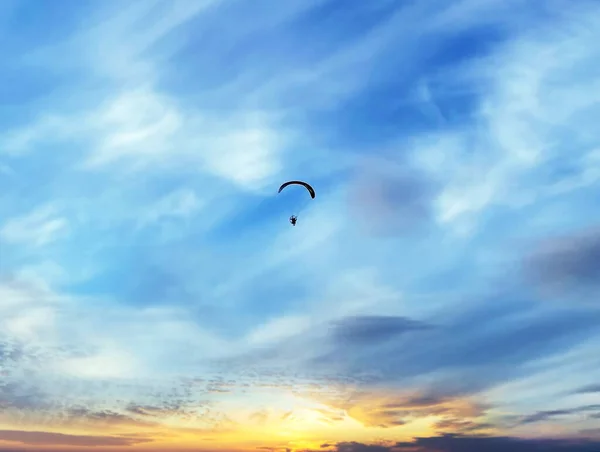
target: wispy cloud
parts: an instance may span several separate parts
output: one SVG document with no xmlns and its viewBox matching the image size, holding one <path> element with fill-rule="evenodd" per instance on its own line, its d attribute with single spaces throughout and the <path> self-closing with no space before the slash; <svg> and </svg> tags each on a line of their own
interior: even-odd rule
<svg viewBox="0 0 600 452">
<path fill-rule="evenodd" d="M 94 436 L 72 435 L 57 433 L 46 432 L 24 431 L 0 430 L 0 439 L 4 441 L 18 442 L 29 445 L 48 445 L 46 444 L 73 446 L 127 446 L 149 442 L 149 439 L 137 438 L 130 438 L 103 436 Z"/>
<path fill-rule="evenodd" d="M 52 206 L 43 206 L 26 215 L 8 220 L 4 225 L 0 231 L 0 238 L 4 241 L 13 244 L 20 244 L 36 246 L 42 246 L 52 242 L 66 232 L 68 225 L 67 220 L 59 215 Z"/>
</svg>

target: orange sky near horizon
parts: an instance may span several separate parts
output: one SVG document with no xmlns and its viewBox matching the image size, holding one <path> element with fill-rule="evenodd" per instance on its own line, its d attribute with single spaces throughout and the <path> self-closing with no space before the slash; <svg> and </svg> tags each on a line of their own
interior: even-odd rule
<svg viewBox="0 0 600 452">
<path fill-rule="evenodd" d="M 318 400 L 283 394 L 279 403 L 269 405 L 282 407 L 258 411 L 231 406 L 222 417 L 223 421 L 205 429 L 194 419 L 155 418 L 146 425 L 136 425 L 131 418 L 113 416 L 112 420 L 98 418 L 94 420 L 72 420 L 70 425 L 57 414 L 47 413 L 43 419 L 34 415 L 1 414 L 0 439 L 3 447 L 28 449 L 34 446 L 40 450 L 97 450 L 101 449 L 139 451 L 177 450 L 184 451 L 204 449 L 217 450 L 246 451 L 261 448 L 288 449 L 293 451 L 321 449 L 321 445 L 352 441 L 368 444 L 385 442 L 410 441 L 415 437 L 435 436 L 445 420 L 444 430 L 461 428 L 461 424 L 483 416 L 482 407 L 469 400 L 418 401 L 415 395 L 396 396 L 380 392 L 364 393 L 357 392 L 346 395 L 346 400 Z"/>
</svg>

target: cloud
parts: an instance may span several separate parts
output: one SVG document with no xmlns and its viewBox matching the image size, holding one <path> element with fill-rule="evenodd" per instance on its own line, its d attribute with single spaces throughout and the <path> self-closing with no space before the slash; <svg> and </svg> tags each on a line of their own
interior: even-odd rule
<svg viewBox="0 0 600 452">
<path fill-rule="evenodd" d="M 546 452 L 591 452 L 597 449 L 600 445 L 597 441 L 589 439 L 526 439 L 506 437 L 449 435 L 436 436 L 428 438 L 416 438 L 410 442 L 402 442 L 389 445 L 367 444 L 351 441 L 332 444 L 323 444 L 323 448 L 333 447 L 335 451 L 340 452 L 426 452 L 432 450 L 443 452 L 467 452 L 482 451 L 497 452 L 509 450 L 519 452 L 538 450 Z"/>
<path fill-rule="evenodd" d="M 597 109 L 595 98 L 584 95 L 597 83 L 592 74 L 597 63 L 596 50 L 582 50 L 581 43 L 593 41 L 596 34 L 593 24 L 599 20 L 591 3 L 583 3 L 579 9 L 556 16 L 556 22 L 533 27 L 506 40 L 500 40 L 492 53 L 472 60 L 464 66 L 450 68 L 445 74 L 445 79 L 433 81 L 433 86 L 448 87 L 469 83 L 469 92 L 476 94 L 477 104 L 469 113 L 467 126 L 448 127 L 432 134 L 428 131 L 415 144 L 414 158 L 420 168 L 444 186 L 435 203 L 436 216 L 440 222 L 470 228 L 481 214 L 497 206 L 520 208 L 558 195 L 560 186 L 588 187 L 597 183 L 599 177 L 582 163 L 596 152 L 597 133 L 591 128 L 589 120 Z M 567 147 L 578 156 L 565 160 L 563 151 Z M 531 58 L 539 59 L 539 64 L 531 65 Z"/>
<path fill-rule="evenodd" d="M 433 202 L 436 194 L 436 190 L 431 181 L 427 180 L 417 169 L 412 168 L 405 162 L 397 162 L 390 158 L 370 158 L 357 164 L 356 174 L 350 184 L 349 193 L 349 202 L 354 217 L 371 233 L 385 236 L 410 232 L 418 230 L 422 233 L 429 223 L 434 220 Z"/>
<path fill-rule="evenodd" d="M 448 451 L 467 452 L 481 450 L 497 451 L 508 450 L 519 452 L 529 451 L 536 448 L 550 452 L 568 451 L 579 452 L 590 452 L 594 450 L 598 447 L 598 443 L 592 440 L 585 440 L 531 439 L 533 440 L 504 437 L 465 437 L 450 435 L 446 435 L 441 437 L 423 438 L 418 438 L 414 443 L 424 449 L 433 448 L 444 452 Z M 411 450 L 407 446 L 405 449 Z"/>
<path fill-rule="evenodd" d="M 477 433 L 477 431 L 483 431 L 494 428 L 494 425 L 489 423 L 479 423 L 467 420 L 459 419 L 447 419 L 435 423 L 434 427 L 437 432 L 446 433 L 450 432 L 454 433 L 467 434 Z"/>
<path fill-rule="evenodd" d="M 362 346 L 372 344 L 380 345 L 382 342 L 407 332 L 416 331 L 423 329 L 427 329 L 429 326 L 413 320 L 400 317 L 386 316 L 356 316 L 345 318 L 335 324 L 335 328 L 332 334 L 336 340 L 349 345 L 353 343 Z"/>
<path fill-rule="evenodd" d="M 48 400 L 47 395 L 34 386 L 30 384 L 22 382 L 9 382 L 3 382 L 0 386 L 0 395 L 2 398 L 0 401 L 0 405 L 3 410 L 17 409 L 20 410 L 27 410 L 44 409 L 48 407 Z"/>
<path fill-rule="evenodd" d="M 207 172 L 235 184 L 241 188 L 251 189 L 260 188 L 278 169 L 279 152 L 283 138 L 270 124 L 271 120 L 267 115 L 251 111 L 218 116 L 205 116 L 203 112 L 185 108 L 163 94 L 148 90 L 137 93 L 125 93 L 104 107 L 91 114 L 84 126 L 98 133 L 99 144 L 83 164 L 86 169 L 99 169 L 114 164 L 122 164 L 137 171 L 148 167 L 163 170 L 173 166 L 177 169 L 195 167 L 198 173 Z"/>
<path fill-rule="evenodd" d="M 75 73 L 81 76 L 82 69 L 90 72 L 98 79 L 106 83 L 114 82 L 127 84 L 142 79 L 154 81 L 157 67 L 144 57 L 172 32 L 194 18 L 220 3 L 208 0 L 189 5 L 185 2 L 177 1 L 169 4 L 134 2 L 124 8 L 118 3 L 108 3 L 92 9 L 86 23 L 87 27 L 71 27 L 67 39 L 52 39 L 27 54 L 25 61 L 31 66 L 48 68 L 56 73 Z M 125 39 L 133 28 L 138 32 L 135 39 Z M 64 51 L 77 57 L 67 59 L 59 58 Z"/>
<path fill-rule="evenodd" d="M 187 400 L 183 398 L 179 400 L 165 396 L 162 401 L 156 397 L 153 401 L 153 405 L 139 405 L 131 402 L 125 409 L 126 412 L 133 414 L 137 416 L 141 416 L 141 419 L 134 420 L 142 425 L 156 425 L 155 422 L 160 422 L 161 419 L 168 418 L 172 418 L 189 419 L 201 416 L 201 412 L 209 405 L 209 401 L 196 401 L 189 393 Z M 206 392 L 211 391 L 207 388 Z"/>
<path fill-rule="evenodd" d="M 591 290 L 597 289 L 600 279 L 600 229 L 595 228 L 589 230 L 579 231 L 569 235 L 545 239 L 527 261 L 527 272 L 542 289 L 553 292 L 580 292 L 587 293 Z"/>
<path fill-rule="evenodd" d="M 574 391 L 574 393 L 579 394 L 581 394 L 600 393 L 600 384 L 594 384 L 590 385 L 584 386 Z"/>
<path fill-rule="evenodd" d="M 51 204 L 37 208 L 32 212 L 24 216 L 11 219 L 4 223 L 0 231 L 0 239 L 11 244 L 22 244 L 34 246 L 41 246 L 46 245 L 56 240 L 67 231 L 68 223 L 64 217 L 59 216 L 55 208 Z"/>
<path fill-rule="evenodd" d="M 281 317 L 273 320 L 252 331 L 248 337 L 249 344 L 256 344 L 258 345 L 283 340 L 296 335 L 300 334 L 311 326 L 311 322 L 309 317 L 295 316 L 289 316 L 287 317 Z"/>
<path fill-rule="evenodd" d="M 261 410 L 263 411 L 259 411 L 252 413 L 249 417 L 249 419 L 259 425 L 263 425 L 264 426 L 268 420 L 269 416 L 269 413 L 265 410 Z"/>
<path fill-rule="evenodd" d="M 58 141 L 70 138 L 72 134 L 68 124 L 61 118 L 51 114 L 47 114 L 42 116 L 32 125 L 22 129 L 11 130 L 7 135 L 3 141 L 2 153 L 12 156 L 18 155 L 26 153 L 41 141 L 45 142 L 57 140 Z"/>
<path fill-rule="evenodd" d="M 195 192 L 189 189 L 183 189 L 172 192 L 158 200 L 154 206 L 146 210 L 139 220 L 142 226 L 148 223 L 153 223 L 165 219 L 174 218 L 172 219 L 182 218 L 184 219 L 194 214 L 196 210 L 202 207 L 202 203 Z"/>
<path fill-rule="evenodd" d="M 36 280 L 30 281 L 19 279 L 0 277 L 0 310 L 2 317 L 0 321 L 5 337 L 18 347 L 26 345 L 31 349 L 33 344 L 42 337 L 49 339 L 55 326 L 56 314 L 55 308 L 66 298 L 55 293 L 44 284 Z"/>
<path fill-rule="evenodd" d="M 93 318 L 81 317 L 81 308 L 73 298 L 59 296 L 48 289 L 25 281 L 14 280 L 0 284 L 0 307 L 5 313 L 1 316 L 6 325 L 2 330 L 7 339 L 0 341 L 2 380 L 0 388 L 4 416 L 9 419 L 24 418 L 33 422 L 41 418 L 49 424 L 63 425 L 66 418 L 72 423 L 84 422 L 87 426 L 104 424 L 115 427 L 130 425 L 138 428 L 153 425 L 146 419 L 127 416 L 125 401 L 132 400 L 145 407 L 155 407 L 156 422 L 161 423 L 167 417 L 194 419 L 198 422 L 211 424 L 212 420 L 206 416 L 202 421 L 203 404 L 199 399 L 207 395 L 207 390 L 186 386 L 162 367 L 161 352 L 154 345 L 144 354 L 138 345 L 133 354 L 135 337 L 149 344 L 144 337 L 151 334 L 154 339 L 163 334 L 166 341 L 176 340 L 183 328 L 172 323 L 173 319 L 166 311 L 144 312 L 136 321 L 114 309 L 98 306 L 100 315 Z M 127 337 L 116 341 L 117 335 L 106 330 L 106 324 L 112 324 L 119 330 L 121 321 L 127 324 Z M 37 323 L 31 320 L 39 306 L 48 311 Z M 105 334 L 90 334 L 96 321 L 104 327 Z M 149 327 L 147 321 L 153 316 L 157 324 Z M 155 365 L 157 369 L 150 375 L 146 369 Z M 192 332 L 190 338 L 199 336 Z M 164 350 L 172 350 L 170 344 Z"/>
<path fill-rule="evenodd" d="M 592 416 L 600 414 L 600 404 L 595 405 L 590 405 L 567 409 L 563 409 L 542 411 L 526 416 L 520 420 L 520 424 L 524 424 L 535 423 L 548 420 L 556 417 L 565 416 L 576 414 L 588 413 L 593 412 L 588 416 Z"/>
<path fill-rule="evenodd" d="M 83 423 L 87 423 L 95 428 L 110 427 L 114 426 L 121 427 L 129 427 L 145 429 L 149 427 L 156 427 L 158 424 L 145 420 L 137 419 L 130 416 L 109 410 L 95 411 L 87 407 L 74 405 L 65 410 L 62 423 L 68 425 L 74 425 Z"/>
<path fill-rule="evenodd" d="M 487 407 L 468 399 L 428 394 L 424 395 L 418 391 L 398 390 L 387 388 L 378 391 L 364 387 L 361 391 L 360 387 L 354 392 L 347 391 L 341 399 L 325 400 L 332 406 L 344 411 L 350 417 L 368 427 L 391 428 L 407 425 L 432 416 L 440 420 L 433 427 L 441 429 L 453 427 L 460 431 L 460 428 L 466 429 L 466 424 L 485 428 L 481 419 L 485 415 Z"/>
<path fill-rule="evenodd" d="M 6 147 L 19 149 L 21 153 L 36 149 L 43 143 L 60 142 L 65 148 L 65 153 L 80 160 L 73 165 L 73 159 L 69 159 L 67 169 L 78 171 L 121 170 L 139 175 L 153 169 L 160 172 L 190 170 L 194 173 L 220 178 L 239 189 L 248 190 L 260 189 L 281 167 L 281 154 L 287 140 L 283 129 L 277 126 L 278 119 L 267 111 L 250 107 L 233 108 L 229 110 L 212 110 L 210 106 L 189 102 L 171 95 L 158 87 L 158 78 L 162 72 L 159 54 L 148 51 L 171 34 L 177 34 L 186 22 L 192 20 L 205 21 L 204 17 L 218 2 L 205 2 L 191 7 L 182 3 L 147 5 L 138 2 L 125 9 L 116 9 L 114 3 L 106 8 L 109 19 L 100 12 L 89 20 L 97 25 L 86 30 L 77 30 L 70 40 L 46 45 L 28 57 L 29 63 L 47 65 L 51 60 L 56 71 L 55 56 L 67 53 L 74 55 L 71 62 L 82 66 L 84 76 L 88 79 L 107 75 L 113 79 L 110 88 L 87 104 L 82 102 L 56 106 L 52 112 L 42 112 L 34 123 L 12 131 Z M 86 154 L 72 153 L 73 144 L 85 148 Z M 148 16 L 157 18 L 157 23 L 144 22 Z M 168 52 L 175 52 L 181 42 Z"/>
<path fill-rule="evenodd" d="M 368 445 L 356 442 L 346 442 L 342 443 L 339 443 L 335 445 L 337 451 L 342 452 L 385 452 L 389 450 L 389 448 L 384 446 L 374 445 Z"/>
<path fill-rule="evenodd" d="M 107 436 L 75 435 L 38 431 L 0 430 L 0 440 L 5 441 L 22 443 L 28 445 L 51 445 L 74 446 L 85 446 L 89 447 L 100 446 L 129 446 L 137 444 L 147 443 L 153 440 L 149 438 L 131 438 Z"/>
<path fill-rule="evenodd" d="M 104 350 L 97 352 L 90 356 L 75 357 L 67 358 L 61 364 L 61 370 L 67 375 L 73 376 L 77 378 L 106 379 L 126 377 L 135 374 L 137 368 L 134 358 L 130 353 L 121 351 L 115 348 L 107 347 Z"/>
<path fill-rule="evenodd" d="M 585 341 L 600 325 L 597 316 L 584 312 L 566 310 L 547 312 L 534 304 L 511 300 L 510 294 L 492 297 L 439 317 L 419 322 L 405 318 L 366 317 L 339 319 L 330 325 L 321 325 L 271 347 L 252 352 L 240 361 L 229 362 L 232 368 L 251 366 L 256 369 L 283 368 L 301 369 L 322 377 L 331 374 L 372 376 L 373 380 L 340 390 L 343 403 L 336 397 L 307 391 L 307 395 L 330 405 L 345 409 L 354 418 L 367 425 L 399 425 L 413 419 L 435 413 L 451 420 L 470 420 L 484 425 L 488 421 L 476 419 L 482 414 L 461 412 L 455 416 L 446 409 L 439 410 L 447 400 L 483 396 L 489 389 L 528 375 L 530 365 L 545 357 L 558 356 Z M 400 391 L 415 391 L 422 402 L 440 405 L 434 408 L 415 408 L 405 399 L 397 410 L 391 407 L 392 395 Z M 387 396 L 374 396 L 369 389 L 375 387 L 389 391 Z"/>
</svg>

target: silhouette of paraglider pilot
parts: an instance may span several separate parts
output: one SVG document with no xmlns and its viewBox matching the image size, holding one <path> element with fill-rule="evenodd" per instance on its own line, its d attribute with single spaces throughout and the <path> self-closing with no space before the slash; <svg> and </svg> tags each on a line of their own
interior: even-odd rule
<svg viewBox="0 0 600 452">
<path fill-rule="evenodd" d="M 297 217 L 293 215 L 292 215 L 289 220 L 293 227 L 294 226 L 295 226 L 297 221 Z"/>
</svg>

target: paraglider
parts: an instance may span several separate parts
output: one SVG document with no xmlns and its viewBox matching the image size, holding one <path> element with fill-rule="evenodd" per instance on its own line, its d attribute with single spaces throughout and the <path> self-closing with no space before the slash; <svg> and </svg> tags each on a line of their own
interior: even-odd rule
<svg viewBox="0 0 600 452">
<path fill-rule="evenodd" d="M 294 180 L 293 181 L 289 181 L 282 184 L 279 189 L 278 192 L 279 194 L 287 186 L 296 184 L 297 185 L 301 185 L 305 187 L 309 192 L 310 195 L 314 200 L 315 196 L 315 192 L 312 186 L 306 182 Z"/>
<path fill-rule="evenodd" d="M 311 185 L 305 182 L 297 180 L 294 180 L 283 183 L 279 188 L 278 192 L 279 194 L 285 188 L 290 185 L 300 185 L 306 188 L 309 193 L 311 198 L 314 199 L 316 195 L 315 191 Z M 297 215 L 292 215 L 289 219 L 290 223 L 295 227 L 297 220 Z"/>
</svg>

